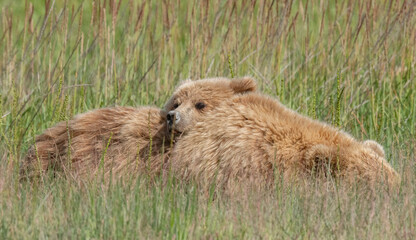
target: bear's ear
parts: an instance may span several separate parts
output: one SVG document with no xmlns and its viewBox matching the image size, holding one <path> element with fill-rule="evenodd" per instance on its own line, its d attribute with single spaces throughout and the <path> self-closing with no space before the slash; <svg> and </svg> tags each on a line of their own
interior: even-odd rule
<svg viewBox="0 0 416 240">
<path fill-rule="evenodd" d="M 244 77 L 242 78 L 232 79 L 230 84 L 230 88 L 235 92 L 233 93 L 243 93 L 256 91 L 257 87 L 256 81 L 253 78 L 249 77 Z"/>
<path fill-rule="evenodd" d="M 188 79 L 182 80 L 178 83 L 177 83 L 175 87 L 175 91 L 182 86 L 189 83 L 193 82 L 193 80 L 189 78 Z"/>
<path fill-rule="evenodd" d="M 383 158 L 385 157 L 385 153 L 383 148 L 380 144 L 373 140 L 367 140 L 362 143 L 367 147 L 368 147 L 372 150 L 378 155 Z"/>
</svg>

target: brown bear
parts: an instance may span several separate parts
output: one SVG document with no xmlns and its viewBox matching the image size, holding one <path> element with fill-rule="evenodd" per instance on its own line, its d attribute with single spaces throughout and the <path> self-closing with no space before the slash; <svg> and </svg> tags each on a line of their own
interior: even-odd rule
<svg viewBox="0 0 416 240">
<path fill-rule="evenodd" d="M 257 188 L 266 188 L 270 186 L 277 180 L 275 176 L 280 176 L 285 181 L 316 179 L 316 175 L 325 178 L 329 176 L 347 179 L 346 183 L 364 179 L 367 183 L 383 182 L 393 185 L 399 182 L 399 176 L 385 159 L 383 148 L 376 142 L 371 140 L 362 142 L 356 140 L 348 134 L 325 123 L 311 119 L 285 107 L 276 100 L 258 93 L 248 93 L 224 102 L 202 120 L 197 122 L 189 131 L 178 139 L 171 153 L 170 164 L 173 175 L 181 179 L 195 181 L 199 184 L 206 186 L 210 184 L 225 188 L 232 188 L 243 183 L 251 183 Z"/>
<path fill-rule="evenodd" d="M 179 85 L 162 110 L 154 107 L 142 107 L 138 108 L 124 107 L 103 108 L 75 116 L 72 120 L 61 122 L 47 130 L 36 138 L 34 146 L 32 146 L 23 162 L 21 170 L 24 178 L 37 176 L 48 169 L 60 170 L 75 177 L 83 177 L 93 176 L 101 169 L 102 173 L 123 176 L 130 173 L 136 176 L 144 172 L 151 174 L 159 174 L 165 159 L 169 154 L 173 138 L 179 134 L 183 134 L 197 122 L 205 118 L 213 109 L 234 96 L 248 92 L 255 91 L 256 87 L 255 81 L 248 77 L 238 79 L 216 78 L 193 81 L 188 80 Z"/>
</svg>

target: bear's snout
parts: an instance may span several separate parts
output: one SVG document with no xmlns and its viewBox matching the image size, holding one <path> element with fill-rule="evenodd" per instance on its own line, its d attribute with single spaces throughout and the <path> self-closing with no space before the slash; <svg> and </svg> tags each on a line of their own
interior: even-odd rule
<svg viewBox="0 0 416 240">
<path fill-rule="evenodd" d="M 176 124 L 181 120 L 179 112 L 175 111 L 169 111 L 167 115 L 167 121 L 169 126 L 171 126 L 175 123 Z"/>
</svg>

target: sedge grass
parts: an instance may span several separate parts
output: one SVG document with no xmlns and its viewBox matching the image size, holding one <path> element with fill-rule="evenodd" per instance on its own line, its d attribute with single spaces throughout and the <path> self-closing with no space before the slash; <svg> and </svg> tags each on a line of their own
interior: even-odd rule
<svg viewBox="0 0 416 240">
<path fill-rule="evenodd" d="M 93 239 L 186 238 L 239 238 L 390 239 L 394 238 L 413 239 L 416 234 L 415 216 L 416 83 L 415 74 L 416 52 L 416 27 L 415 4 L 411 1 L 314 1 L 222 1 L 38 1 L 19 1 L 3 0 L 0 5 L 0 239 L 89 238 Z M 261 90 L 301 113 L 335 125 L 350 132 L 358 139 L 374 139 L 384 146 L 388 160 L 402 176 L 400 191 L 395 194 L 384 191 L 343 190 L 335 185 L 324 188 L 318 184 L 304 190 L 277 184 L 275 190 L 261 194 L 247 192 L 233 198 L 201 194 L 193 185 L 185 186 L 173 181 L 167 185 L 142 178 L 126 183 L 76 183 L 63 179 L 45 176 L 41 184 L 18 183 L 18 166 L 35 136 L 54 124 L 91 109 L 114 105 L 131 106 L 151 105 L 162 106 L 180 80 L 232 75 L 239 76 L 251 75 L 257 79 Z"/>
</svg>

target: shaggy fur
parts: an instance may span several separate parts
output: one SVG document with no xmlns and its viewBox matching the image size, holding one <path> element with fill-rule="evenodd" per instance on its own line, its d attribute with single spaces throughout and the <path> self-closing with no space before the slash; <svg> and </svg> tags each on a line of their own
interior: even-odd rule
<svg viewBox="0 0 416 240">
<path fill-rule="evenodd" d="M 135 108 L 125 107 L 106 108 L 91 111 L 77 116 L 73 119 L 66 122 L 60 122 L 55 126 L 48 129 L 36 139 L 35 145 L 30 149 L 22 165 L 21 170 L 25 177 L 32 177 L 50 169 L 61 170 L 75 177 L 83 178 L 95 175 L 96 171 L 102 171 L 106 174 L 111 174 L 115 176 L 138 175 L 145 172 L 154 175 L 159 173 L 171 147 L 173 136 L 167 130 L 166 116 L 167 112 L 173 112 L 179 116 L 181 121 L 174 122 L 173 127 L 177 134 L 183 134 L 197 122 L 205 118 L 211 110 L 234 96 L 248 92 L 255 91 L 257 85 L 253 79 L 247 77 L 238 79 L 217 78 L 194 81 L 186 81 L 180 85 L 162 110 L 150 107 Z"/>
<path fill-rule="evenodd" d="M 247 181 L 258 187 L 266 187 L 275 182 L 275 176 L 280 176 L 289 181 L 309 178 L 311 176 L 332 177 L 340 177 L 348 181 L 363 180 L 369 183 L 384 182 L 393 185 L 399 181 L 399 176 L 384 158 L 384 152 L 382 147 L 374 141 L 359 142 L 348 134 L 321 122 L 303 116 L 287 108 L 274 99 L 255 93 L 237 96 L 219 106 L 178 140 L 173 149 L 170 161 L 174 175 L 182 179 L 193 180 L 202 185 L 207 185 L 213 183 L 228 188 L 232 188 Z"/>
<path fill-rule="evenodd" d="M 31 177 L 47 170 L 56 170 L 63 171 L 75 177 L 86 177 L 93 174 L 98 170 L 99 163 L 103 158 L 103 166 L 106 171 L 109 166 L 114 165 L 113 171 L 116 172 L 121 169 L 123 165 L 135 162 L 134 166 L 136 170 L 144 170 L 147 162 L 153 166 L 147 169 L 157 169 L 160 162 L 159 150 L 169 148 L 166 131 L 165 119 L 160 109 L 148 107 L 139 108 L 118 107 L 94 110 L 80 115 L 67 122 L 61 122 L 46 131 L 36 138 L 36 143 L 29 151 L 23 163 L 22 171 Z"/>
</svg>

